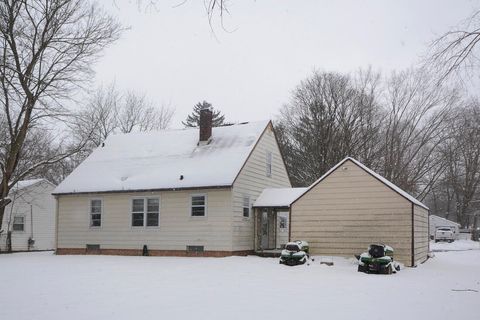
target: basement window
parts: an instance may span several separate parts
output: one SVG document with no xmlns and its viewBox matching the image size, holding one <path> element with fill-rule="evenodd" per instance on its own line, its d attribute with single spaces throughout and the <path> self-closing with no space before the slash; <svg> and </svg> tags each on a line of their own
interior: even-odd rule
<svg viewBox="0 0 480 320">
<path fill-rule="evenodd" d="M 202 217 L 206 216 L 206 208 L 207 196 L 204 194 L 197 194 L 195 195 L 191 195 L 191 216 L 194 217 Z"/>
<path fill-rule="evenodd" d="M 100 249 L 100 245 L 98 244 L 86 244 L 86 251 L 89 252 L 99 251 Z"/>
<path fill-rule="evenodd" d="M 15 216 L 14 218 L 12 227 L 13 231 L 24 231 L 25 229 L 25 217 L 23 216 Z"/>
<path fill-rule="evenodd" d="M 204 246 L 192 245 L 187 245 L 186 247 L 186 251 L 189 252 L 196 252 L 194 253 L 204 252 Z"/>
<path fill-rule="evenodd" d="M 102 209 L 102 200 L 100 199 L 94 199 L 90 200 L 90 227 L 94 228 L 97 227 L 101 227 L 101 223 Z"/>
</svg>

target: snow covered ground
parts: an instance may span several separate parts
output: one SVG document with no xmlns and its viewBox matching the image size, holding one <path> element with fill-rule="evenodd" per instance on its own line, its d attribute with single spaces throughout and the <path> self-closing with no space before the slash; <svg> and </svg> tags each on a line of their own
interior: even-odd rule
<svg viewBox="0 0 480 320">
<path fill-rule="evenodd" d="M 358 273 L 353 260 L 333 257 L 335 265 L 331 267 L 320 265 L 318 257 L 310 266 L 290 267 L 279 265 L 277 259 L 253 257 L 203 258 L 88 256 L 56 256 L 49 252 L 0 255 L 0 279 L 2 287 L 0 291 L 0 319 L 50 319 L 220 319 L 301 319 L 303 315 L 311 319 L 453 319 L 458 318 L 473 319 L 479 316 L 480 286 L 480 250 L 437 252 L 433 258 L 416 268 L 406 268 L 397 274 L 389 276 Z M 475 291 L 453 291 L 468 289 Z"/>
<path fill-rule="evenodd" d="M 430 250 L 435 252 L 444 251 L 451 251 L 474 250 L 480 250 L 480 242 L 476 242 L 471 240 L 467 240 L 461 239 L 463 240 L 457 240 L 451 243 L 445 242 L 438 242 L 436 243 L 433 241 L 430 242 Z"/>
</svg>

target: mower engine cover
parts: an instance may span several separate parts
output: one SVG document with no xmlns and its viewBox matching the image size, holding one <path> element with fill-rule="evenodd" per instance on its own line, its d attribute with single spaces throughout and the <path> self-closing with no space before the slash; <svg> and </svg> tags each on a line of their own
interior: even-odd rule
<svg viewBox="0 0 480 320">
<path fill-rule="evenodd" d="M 300 265 L 298 264 L 303 264 L 307 261 L 308 257 L 308 243 L 304 241 L 296 241 L 294 242 L 288 242 L 286 245 L 284 250 L 282 250 L 279 263 L 284 264 L 291 266 Z M 307 250 L 306 253 L 305 249 Z"/>
<path fill-rule="evenodd" d="M 399 266 L 394 262 L 393 257 L 393 249 L 389 246 L 381 244 L 373 244 L 369 246 L 369 247 L 367 252 L 362 253 L 359 257 L 359 262 L 358 271 L 361 272 L 372 273 L 389 274 L 394 273 L 399 270 Z"/>
</svg>

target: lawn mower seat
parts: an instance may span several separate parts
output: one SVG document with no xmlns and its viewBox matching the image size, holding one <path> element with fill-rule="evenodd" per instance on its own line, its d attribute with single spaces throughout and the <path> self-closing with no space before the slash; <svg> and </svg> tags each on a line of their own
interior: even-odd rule
<svg viewBox="0 0 480 320">
<path fill-rule="evenodd" d="M 372 256 L 374 258 L 380 258 L 385 256 L 385 251 L 384 246 L 380 245 L 370 245 L 369 251 L 368 251 L 371 257 Z"/>
</svg>

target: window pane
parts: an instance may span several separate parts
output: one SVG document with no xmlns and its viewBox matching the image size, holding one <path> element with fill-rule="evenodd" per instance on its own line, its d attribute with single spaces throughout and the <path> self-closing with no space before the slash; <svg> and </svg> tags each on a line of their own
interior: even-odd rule
<svg viewBox="0 0 480 320">
<path fill-rule="evenodd" d="M 159 212 L 159 199 L 155 199 L 157 198 L 153 199 L 148 199 L 147 202 L 147 208 L 148 212 Z"/>
<path fill-rule="evenodd" d="M 141 213 L 133 213 L 132 216 L 132 226 L 144 226 L 144 217 L 143 212 Z"/>
<path fill-rule="evenodd" d="M 243 208 L 243 216 L 245 217 L 249 217 L 249 212 L 250 214 L 249 209 L 250 208 Z"/>
<path fill-rule="evenodd" d="M 132 204 L 132 211 L 135 212 L 143 212 L 144 210 L 144 199 L 133 199 Z"/>
<path fill-rule="evenodd" d="M 24 222 L 24 217 L 14 217 L 14 222 L 12 223 L 17 224 L 23 224 Z"/>
<path fill-rule="evenodd" d="M 101 225 L 101 214 L 92 214 L 91 217 L 91 226 L 94 227 L 100 227 Z"/>
<path fill-rule="evenodd" d="M 100 199 L 90 200 L 90 212 L 93 213 L 101 213 L 102 209 L 102 201 Z"/>
<path fill-rule="evenodd" d="M 192 205 L 204 205 L 205 203 L 205 196 L 192 196 Z"/>
<path fill-rule="evenodd" d="M 157 213 L 148 213 L 147 216 L 147 226 L 158 226 L 159 224 L 159 214 Z"/>
<path fill-rule="evenodd" d="M 201 206 L 199 207 L 192 207 L 192 216 L 205 216 L 205 207 Z"/>
</svg>

